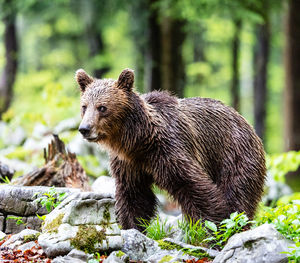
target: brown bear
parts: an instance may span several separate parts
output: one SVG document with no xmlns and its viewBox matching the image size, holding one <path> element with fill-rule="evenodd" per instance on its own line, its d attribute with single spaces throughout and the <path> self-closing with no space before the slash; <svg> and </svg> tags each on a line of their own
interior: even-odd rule
<svg viewBox="0 0 300 263">
<path fill-rule="evenodd" d="M 135 228 L 140 229 L 139 224 L 140 218 L 148 220 L 154 215 L 157 202 L 155 195 L 151 189 L 153 184 L 167 191 L 181 206 L 182 212 L 194 220 L 210 220 L 217 223 L 226 218 L 234 211 L 244 212 L 252 219 L 263 191 L 266 172 L 263 146 L 260 140 L 246 120 L 233 109 L 216 100 L 207 98 L 192 98 L 180 99 L 165 92 L 156 91 L 142 95 L 133 91 L 134 77 L 133 70 L 125 69 L 116 81 L 111 79 L 95 79 L 89 76 L 83 69 L 76 71 L 76 78 L 81 90 L 81 109 L 82 121 L 79 128 L 80 133 L 89 141 L 104 145 L 109 151 L 112 176 L 116 179 L 116 208 L 119 221 L 124 229 Z"/>
</svg>

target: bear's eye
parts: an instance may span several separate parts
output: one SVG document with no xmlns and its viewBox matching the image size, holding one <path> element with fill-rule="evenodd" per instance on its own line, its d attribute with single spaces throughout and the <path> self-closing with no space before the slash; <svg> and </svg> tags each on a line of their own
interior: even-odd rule
<svg viewBox="0 0 300 263">
<path fill-rule="evenodd" d="M 86 106 L 82 106 L 82 112 L 85 113 L 87 107 Z"/>
<path fill-rule="evenodd" d="M 103 113 L 104 112 L 108 109 L 104 106 L 100 106 L 98 107 L 97 108 L 98 111 Z"/>
</svg>

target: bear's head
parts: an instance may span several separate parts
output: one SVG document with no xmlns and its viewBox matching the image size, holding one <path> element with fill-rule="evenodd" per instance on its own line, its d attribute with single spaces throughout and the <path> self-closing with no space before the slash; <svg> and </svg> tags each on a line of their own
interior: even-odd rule
<svg viewBox="0 0 300 263">
<path fill-rule="evenodd" d="M 81 112 L 82 120 L 78 129 L 85 139 L 92 142 L 104 142 L 107 140 L 112 140 L 115 135 L 116 137 L 122 127 L 122 122 L 131 108 L 131 103 L 129 102 L 130 94 L 133 92 L 134 74 L 133 70 L 127 69 L 123 70 L 117 80 L 107 79 L 95 79 L 89 76 L 84 70 L 80 69 L 76 72 L 75 77 L 79 85 L 81 93 Z"/>
</svg>

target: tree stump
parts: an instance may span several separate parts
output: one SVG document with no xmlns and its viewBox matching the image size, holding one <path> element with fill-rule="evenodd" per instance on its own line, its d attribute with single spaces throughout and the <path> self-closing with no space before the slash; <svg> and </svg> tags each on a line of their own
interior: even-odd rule
<svg viewBox="0 0 300 263">
<path fill-rule="evenodd" d="M 13 183 L 18 185 L 29 186 L 53 186 L 60 187 L 79 188 L 84 191 L 89 191 L 90 189 L 87 176 L 84 170 L 78 161 L 75 154 L 67 151 L 63 142 L 59 139 L 58 135 L 53 134 L 54 138 L 48 146 L 48 151 L 44 147 L 44 154 L 45 164 L 42 168 L 36 169 L 29 173 L 16 179 Z"/>
</svg>

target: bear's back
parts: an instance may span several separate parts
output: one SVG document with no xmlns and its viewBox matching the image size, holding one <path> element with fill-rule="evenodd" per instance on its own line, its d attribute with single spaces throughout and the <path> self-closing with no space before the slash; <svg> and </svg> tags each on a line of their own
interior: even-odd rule
<svg viewBox="0 0 300 263">
<path fill-rule="evenodd" d="M 143 95 L 144 100 L 153 106 L 159 114 L 165 124 L 166 130 L 165 135 L 175 148 L 186 152 L 189 158 L 193 158 L 204 167 L 214 182 L 219 183 L 224 179 L 225 181 L 233 166 L 243 169 L 253 169 L 262 166 L 264 151 L 260 140 L 255 133 L 253 129 L 241 115 L 232 108 L 225 105 L 221 102 L 213 99 L 196 97 L 192 98 L 179 99 L 165 92 L 158 92 L 156 91 Z"/>
</svg>

